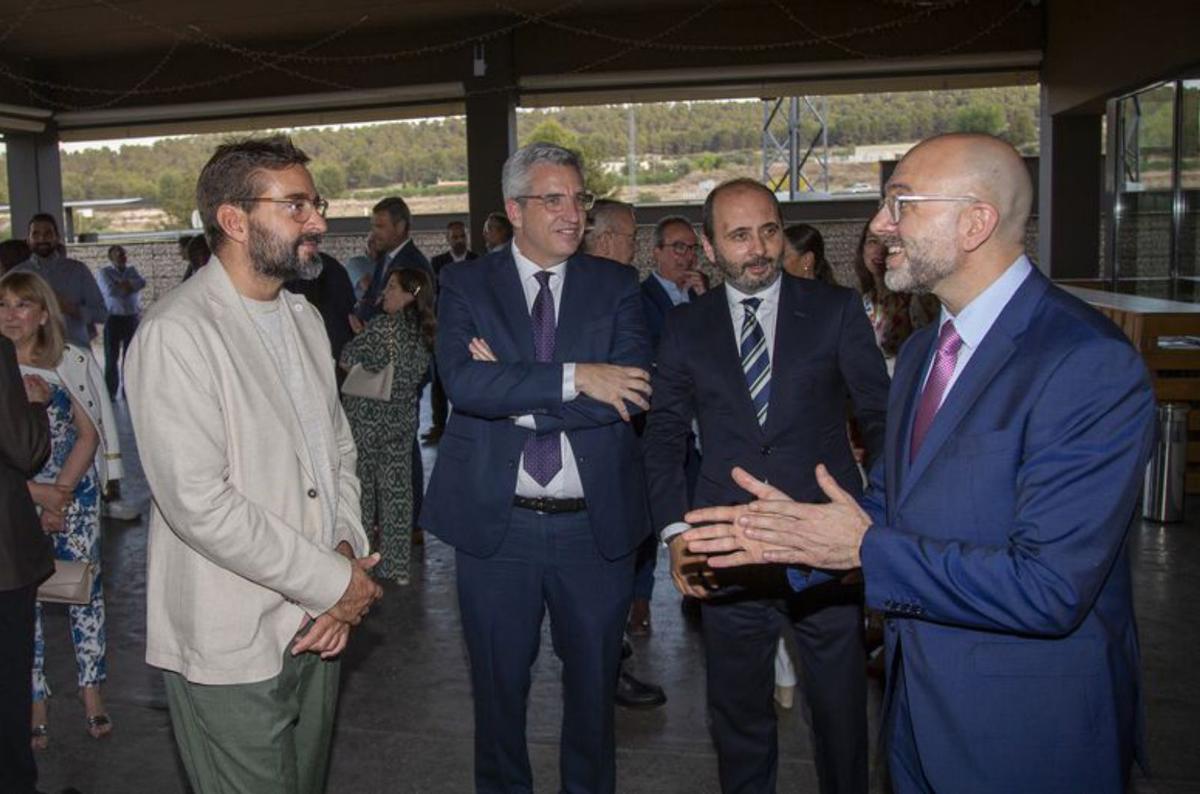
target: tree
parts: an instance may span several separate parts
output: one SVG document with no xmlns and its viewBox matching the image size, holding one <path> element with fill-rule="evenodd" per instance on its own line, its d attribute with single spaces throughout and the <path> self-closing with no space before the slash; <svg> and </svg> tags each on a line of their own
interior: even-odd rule
<svg viewBox="0 0 1200 794">
<path fill-rule="evenodd" d="M 318 194 L 327 199 L 340 197 L 347 189 L 347 180 L 346 175 L 342 168 L 336 163 L 325 163 L 315 168 L 314 179 Z"/>
<path fill-rule="evenodd" d="M 992 102 L 973 102 L 958 110 L 954 117 L 953 128 L 955 132 L 968 132 L 1000 135 L 1005 131 L 1006 125 L 1005 113 L 1001 106 Z"/>
<path fill-rule="evenodd" d="M 351 158 L 346 167 L 346 180 L 349 187 L 354 188 L 366 187 L 369 182 L 371 174 L 371 162 L 364 156 L 358 155 Z"/>
<path fill-rule="evenodd" d="M 191 214 L 196 207 L 195 192 L 196 178 L 187 176 L 177 171 L 168 171 L 160 176 L 158 187 L 158 198 L 160 207 L 178 223 L 185 227 L 191 227 Z"/>
<path fill-rule="evenodd" d="M 567 129 L 554 119 L 548 118 L 537 125 L 523 138 L 522 145 L 537 142 L 551 143 L 567 149 L 579 156 L 583 166 L 583 177 L 586 188 L 599 196 L 607 196 L 614 192 L 618 184 L 615 176 L 605 173 L 600 167 L 600 158 L 597 153 L 588 151 L 588 147 L 582 145 L 577 134 Z"/>
</svg>

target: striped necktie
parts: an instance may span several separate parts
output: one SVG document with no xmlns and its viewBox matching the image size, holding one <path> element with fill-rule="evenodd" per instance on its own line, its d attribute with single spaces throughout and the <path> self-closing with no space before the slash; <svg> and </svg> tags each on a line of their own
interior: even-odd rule
<svg viewBox="0 0 1200 794">
<path fill-rule="evenodd" d="M 762 302 L 761 298 L 748 298 L 741 301 L 744 307 L 744 315 L 740 333 L 740 346 L 741 362 L 750 394 L 760 426 L 765 426 L 767 419 L 770 391 L 771 362 L 764 332 L 756 316 L 757 309 Z"/>
</svg>

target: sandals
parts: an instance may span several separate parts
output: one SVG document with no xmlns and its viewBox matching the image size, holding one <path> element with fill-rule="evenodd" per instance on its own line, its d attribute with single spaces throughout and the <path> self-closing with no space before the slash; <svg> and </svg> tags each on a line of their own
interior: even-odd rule
<svg viewBox="0 0 1200 794">
<path fill-rule="evenodd" d="M 99 740 L 106 737 L 112 733 L 112 724 L 108 715 L 102 713 L 95 715 L 86 717 L 87 732 L 95 739 Z"/>
</svg>

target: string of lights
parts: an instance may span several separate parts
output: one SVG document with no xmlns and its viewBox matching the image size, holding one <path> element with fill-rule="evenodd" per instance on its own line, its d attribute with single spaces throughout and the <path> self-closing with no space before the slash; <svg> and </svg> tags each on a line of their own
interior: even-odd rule
<svg viewBox="0 0 1200 794">
<path fill-rule="evenodd" d="M 336 90 L 353 91 L 362 87 L 294 69 L 299 65 L 358 65 L 406 59 L 474 47 L 534 25 L 616 45 L 618 50 L 565 71 L 572 74 L 590 72 L 641 50 L 677 53 L 758 53 L 826 45 L 861 59 L 897 57 L 868 52 L 847 42 L 896 30 L 967 4 L 970 0 L 931 2 L 920 0 L 882 0 L 882 4 L 909 9 L 907 14 L 834 33 L 820 33 L 780 0 L 771 0 L 775 9 L 805 33 L 805 37 L 750 43 L 682 42 L 674 40 L 678 33 L 722 4 L 725 0 L 709 0 L 673 24 L 644 39 L 615 34 L 555 18 L 582 1 L 571 0 L 537 13 L 523 11 L 498 0 L 497 9 L 513 17 L 512 21 L 485 32 L 465 36 L 455 40 L 390 51 L 342 55 L 315 54 L 369 20 L 366 15 L 296 50 L 282 52 L 261 50 L 230 43 L 193 24 L 178 30 L 110 0 L 91 0 L 94 4 L 172 39 L 169 51 L 129 87 L 111 88 L 48 80 L 22 74 L 0 61 L 0 77 L 19 84 L 38 102 L 55 109 L 86 110 L 111 107 L 135 97 L 164 97 L 221 86 L 264 71 L 274 71 L 305 82 Z M 160 86 L 151 85 L 185 44 L 200 46 L 240 57 L 250 62 L 250 66 L 201 79 Z M 957 52 L 1003 27 L 1031 1 L 1019 0 L 974 34 L 934 54 Z M 31 0 L 0 34 L 0 44 L 22 26 L 35 13 L 42 0 Z M 99 103 L 82 105 L 64 100 L 60 95 L 103 97 Z M 516 85 L 469 89 L 468 95 L 517 90 Z"/>
</svg>

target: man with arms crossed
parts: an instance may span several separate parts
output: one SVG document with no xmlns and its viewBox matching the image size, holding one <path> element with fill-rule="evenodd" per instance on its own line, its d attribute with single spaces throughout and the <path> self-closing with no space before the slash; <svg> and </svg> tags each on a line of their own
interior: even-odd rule
<svg viewBox="0 0 1200 794">
<path fill-rule="evenodd" d="M 478 792 L 531 792 L 533 784 L 525 736 L 527 698 L 544 615 L 549 610 L 555 651 L 562 660 L 564 712 L 560 748 L 561 790 L 601 794 L 615 791 L 614 695 L 624 622 L 632 591 L 635 549 L 647 533 L 644 481 L 629 413 L 647 407 L 649 352 L 634 269 L 577 252 L 593 197 L 584 191 L 579 158 L 558 146 L 535 142 L 510 155 L 502 171 L 506 210 L 516 230 L 513 244 L 471 263 L 450 264 L 442 271 L 436 356 L 446 391 L 455 407 L 441 441 L 421 524 L 455 548 L 460 611 L 471 664 L 475 722 L 475 784 Z"/>
<path fill-rule="evenodd" d="M 688 515 L 691 522 L 719 522 L 687 533 L 692 551 L 727 554 L 709 559 L 713 567 L 758 562 L 792 562 L 838 572 L 862 566 L 868 606 L 884 611 L 889 690 L 885 697 L 885 735 L 894 789 L 899 792 L 962 791 L 984 792 L 1059 791 L 1123 792 L 1135 757 L 1144 761 L 1138 651 L 1127 542 L 1154 433 L 1154 399 L 1143 362 L 1117 328 L 1091 308 L 1056 287 L 1028 262 L 1023 249 L 1033 190 L 1025 166 L 1013 147 L 987 135 L 946 135 L 925 141 L 905 155 L 887 184 L 885 201 L 870 225 L 888 247 L 886 283 L 894 291 L 931 291 L 943 305 L 939 322 L 914 334 L 900 353 L 890 396 L 884 460 L 873 469 L 870 492 L 859 503 L 817 467 L 827 504 L 798 504 L 781 491 L 736 471 L 735 480 L 762 500 L 747 507 L 703 509 Z"/>
<path fill-rule="evenodd" d="M 313 276 L 322 265 L 317 251 L 326 226 L 305 155 L 281 136 L 222 144 L 201 172 L 196 200 L 214 255 L 210 264 L 151 308 L 134 339 L 127 368 L 127 392 L 138 446 L 154 502 L 149 535 L 147 590 L 147 663 L 163 669 L 175 737 L 193 789 L 200 793 L 235 791 L 262 794 L 315 794 L 323 790 L 339 680 L 338 653 L 381 590 L 368 575 L 378 556 L 362 558 L 368 543 L 360 522 L 355 447 L 338 398 L 329 343 L 321 318 L 306 299 L 280 290 L 286 280 Z"/>
</svg>

